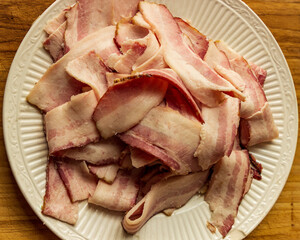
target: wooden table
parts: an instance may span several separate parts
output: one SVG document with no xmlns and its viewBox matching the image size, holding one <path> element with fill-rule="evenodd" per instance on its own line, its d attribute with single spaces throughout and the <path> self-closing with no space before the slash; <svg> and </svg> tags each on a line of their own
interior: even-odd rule
<svg viewBox="0 0 300 240">
<path fill-rule="evenodd" d="M 33 240 L 38 239 L 58 239 L 53 233 L 44 226 L 31 209 L 21 193 L 15 181 L 11 171 L 5 151 L 3 136 L 2 121 L 2 106 L 5 84 L 9 69 L 14 56 L 19 45 L 33 22 L 54 0 L 0 0 L 0 105 L 1 109 L 0 124 L 0 225 L 0 239 L 29 239 Z M 298 97 L 298 104 L 300 95 L 300 0 L 245 0 L 246 3 L 256 12 L 269 28 L 279 43 L 287 60 L 292 73 Z M 298 146 L 293 166 L 287 182 L 278 200 L 268 215 L 262 222 L 246 239 L 251 240 L 253 239 L 274 240 L 300 239 L 300 147 Z"/>
</svg>

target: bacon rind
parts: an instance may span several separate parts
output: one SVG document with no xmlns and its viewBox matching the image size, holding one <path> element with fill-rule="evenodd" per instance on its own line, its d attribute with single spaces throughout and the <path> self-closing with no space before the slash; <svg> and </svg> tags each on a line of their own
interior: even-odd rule
<svg viewBox="0 0 300 240">
<path fill-rule="evenodd" d="M 200 172 L 191 174 L 184 176 L 179 176 L 171 177 L 165 180 L 159 182 L 153 185 L 150 190 L 145 197 L 136 204 L 125 216 L 122 222 L 122 225 L 125 231 L 131 234 L 136 232 L 155 214 L 165 209 L 174 208 L 178 208 L 185 204 L 204 184 L 208 176 L 208 171 L 204 172 Z"/>
<path fill-rule="evenodd" d="M 71 224 L 76 224 L 78 217 L 78 203 L 72 203 L 69 197 L 68 193 L 55 165 L 54 158 L 50 157 L 48 161 L 46 173 L 46 191 L 42 208 L 42 213 L 68 223 Z"/>
</svg>

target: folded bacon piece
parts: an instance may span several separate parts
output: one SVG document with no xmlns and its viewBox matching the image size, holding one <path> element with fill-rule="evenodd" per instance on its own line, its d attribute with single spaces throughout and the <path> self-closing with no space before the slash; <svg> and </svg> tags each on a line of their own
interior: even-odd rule
<svg viewBox="0 0 300 240">
<path fill-rule="evenodd" d="M 72 203 L 69 197 L 68 193 L 60 176 L 55 166 L 54 159 L 51 157 L 49 157 L 46 174 L 46 192 L 44 198 L 44 202 L 42 208 L 42 213 L 68 223 L 71 224 L 75 224 L 78 218 L 78 203 Z"/>
<path fill-rule="evenodd" d="M 152 108 L 158 105 L 162 101 L 168 86 L 168 82 L 163 79 L 159 79 L 149 75 L 139 75 L 137 76 L 132 76 L 124 79 L 120 79 L 120 82 L 115 84 L 109 88 L 99 102 L 94 113 L 93 118 L 96 122 L 97 127 L 100 133 L 103 138 L 108 138 L 118 133 L 124 132 L 137 124 L 147 113 Z M 125 100 L 127 101 L 120 104 L 120 101 Z"/>
<path fill-rule="evenodd" d="M 265 104 L 263 108 L 259 111 L 254 114 L 250 117 L 246 119 L 241 119 L 240 126 L 240 136 L 241 142 L 243 146 L 251 146 L 255 145 L 259 143 L 270 141 L 278 137 L 279 133 L 273 118 L 271 110 L 269 105 L 266 101 Z"/>
<path fill-rule="evenodd" d="M 112 24 L 116 24 L 121 20 L 129 20 L 136 14 L 138 7 L 138 5 L 141 0 L 131 0 L 127 1 L 121 0 L 112 0 L 113 2 L 113 15 Z"/>
<path fill-rule="evenodd" d="M 158 160 L 157 158 L 137 148 L 130 147 L 131 159 L 133 167 L 138 168 L 148 165 Z"/>
<path fill-rule="evenodd" d="M 45 122 L 46 136 L 48 144 L 49 150 L 49 155 L 52 155 L 59 151 L 70 148 L 75 147 L 80 147 L 85 145 L 91 142 L 96 142 L 99 138 L 99 134 L 95 125 L 94 121 L 92 119 L 92 115 L 97 105 L 97 100 L 93 90 L 72 97 L 70 101 L 48 112 L 45 116 Z"/>
<path fill-rule="evenodd" d="M 65 159 L 57 161 L 57 165 L 59 173 L 66 187 L 72 201 L 73 202 L 79 201 L 83 200 L 88 199 L 89 196 L 93 195 L 97 185 L 97 178 L 89 172 L 89 169 L 84 161 L 78 161 Z"/>
<path fill-rule="evenodd" d="M 192 48 L 196 54 L 200 56 L 203 59 L 207 51 L 209 43 L 205 35 L 204 35 L 197 30 L 188 23 L 182 19 L 177 17 L 174 18 L 183 33 L 184 34 L 190 39 L 192 46 Z"/>
<path fill-rule="evenodd" d="M 54 62 L 55 62 L 59 59 L 64 55 L 64 35 L 66 27 L 66 22 L 64 22 L 44 41 L 43 45 L 45 49 L 49 52 Z"/>
<path fill-rule="evenodd" d="M 119 52 L 113 40 L 115 32 L 115 27 L 111 26 L 100 30 L 78 42 L 74 48 L 53 65 L 51 65 L 43 76 L 34 87 L 27 97 L 27 101 L 44 111 L 47 112 L 56 107 L 70 100 L 70 97 L 77 94 L 81 91 L 82 84 L 73 79 L 66 73 L 65 68 L 69 62 L 91 51 L 93 51 L 102 58 L 104 62 L 106 62 L 110 54 Z"/>
<path fill-rule="evenodd" d="M 134 171 L 119 170 L 116 178 L 112 184 L 108 184 L 101 180 L 99 180 L 95 193 L 88 200 L 88 202 L 104 207 L 111 210 L 120 211 L 127 211 L 133 207 L 135 203 L 139 188 L 139 181 L 140 171 L 132 170 Z"/>
<path fill-rule="evenodd" d="M 145 197 L 136 204 L 125 216 L 122 222 L 123 227 L 125 231 L 132 234 L 136 232 L 155 214 L 165 209 L 174 208 L 178 208 L 185 204 L 197 191 L 199 191 L 206 181 L 208 176 L 208 171 L 203 172 L 199 172 L 191 174 L 184 176 L 179 176 L 171 177 L 165 180 L 163 180 L 153 185 L 150 190 Z"/>
<path fill-rule="evenodd" d="M 179 112 L 167 107 L 159 106 L 152 109 L 142 120 L 139 124 L 119 136 L 122 140 L 131 146 L 138 148 L 160 159 L 165 165 L 169 167 L 175 172 L 182 175 L 200 170 L 197 159 L 194 154 L 200 142 L 200 135 L 202 130 L 202 126 L 199 121 L 192 120 L 181 115 Z"/>
<path fill-rule="evenodd" d="M 77 80 L 90 86 L 94 91 L 97 99 L 100 99 L 107 90 L 108 86 L 106 79 L 106 74 L 108 70 L 104 63 L 102 61 L 96 54 L 94 51 L 88 53 L 69 62 L 66 67 L 66 72 Z"/>
<path fill-rule="evenodd" d="M 216 47 L 215 43 L 211 40 L 210 39 L 208 49 L 204 57 L 204 61 L 212 68 L 221 76 L 227 80 L 234 86 L 241 91 L 244 91 L 245 87 L 245 83 L 243 79 L 242 79 L 240 75 L 231 69 L 230 63 L 226 55 Z"/>
<path fill-rule="evenodd" d="M 147 23 L 143 17 L 144 16 L 140 13 L 142 12 L 137 12 L 135 16 L 133 17 L 131 21 L 132 21 L 132 23 L 138 26 L 140 26 L 144 28 L 151 29 L 151 26 Z"/>
<path fill-rule="evenodd" d="M 165 6 L 153 3 L 144 2 L 140 2 L 139 8 L 145 19 L 152 27 L 160 42 L 164 49 L 164 58 L 166 62 L 181 78 L 189 90 L 193 95 L 196 98 L 201 102 L 211 107 L 219 104 L 224 98 L 223 92 L 238 97 L 243 100 L 244 99 L 244 95 L 227 81 L 221 77 L 213 70 L 195 53 L 189 47 L 185 42 L 181 31 L 178 25 L 169 11 Z"/>
<path fill-rule="evenodd" d="M 65 13 L 70 10 L 70 8 L 66 8 L 59 14 L 52 19 L 48 21 L 45 27 L 44 26 L 44 31 L 48 34 L 50 35 L 54 33 L 66 20 Z"/>
<path fill-rule="evenodd" d="M 75 148 L 71 148 L 61 151 L 56 155 L 60 155 L 59 156 L 76 160 L 83 160 L 96 165 L 101 165 L 113 163 L 118 163 L 119 159 L 121 156 L 122 151 L 125 147 L 123 142 L 116 137 L 113 137 L 108 139 L 102 139 L 98 142 L 94 143 L 90 143 L 82 147 Z"/>
<path fill-rule="evenodd" d="M 267 71 L 261 67 L 253 63 L 249 63 L 252 70 L 257 79 L 262 87 L 264 86 L 264 83 L 267 76 Z"/>
<path fill-rule="evenodd" d="M 202 109 L 202 115 L 205 122 L 203 126 L 203 130 L 200 143 L 194 155 L 196 157 L 198 157 L 198 163 L 202 170 L 205 170 L 209 168 L 218 161 L 224 156 L 229 156 L 231 153 L 235 139 L 236 137 L 240 119 L 239 115 L 240 107 L 240 100 L 235 98 L 227 97 L 217 108 L 210 108 L 203 106 Z"/>
<path fill-rule="evenodd" d="M 234 150 L 229 157 L 224 157 L 215 165 L 211 180 L 210 181 L 208 190 L 205 196 L 205 201 L 209 204 L 212 214 L 210 222 L 217 227 L 224 238 L 230 230 L 234 222 L 234 218 L 236 217 L 239 205 L 243 197 L 250 169 L 249 155 L 247 150 Z"/>
<path fill-rule="evenodd" d="M 110 87 L 113 85 L 114 85 L 114 80 L 122 78 L 125 78 L 131 76 L 128 74 L 123 74 L 111 72 L 106 72 L 106 80 L 109 88 Z"/>
<path fill-rule="evenodd" d="M 110 184 L 114 181 L 117 175 L 117 173 L 120 168 L 121 167 L 117 164 L 110 164 L 108 165 L 99 166 L 95 165 L 88 165 L 88 167 L 91 173 L 98 177 L 100 179 Z"/>
</svg>

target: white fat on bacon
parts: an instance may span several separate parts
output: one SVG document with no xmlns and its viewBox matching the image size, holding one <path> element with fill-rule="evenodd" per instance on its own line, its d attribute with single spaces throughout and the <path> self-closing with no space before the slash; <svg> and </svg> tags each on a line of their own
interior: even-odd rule
<svg viewBox="0 0 300 240">
<path fill-rule="evenodd" d="M 234 98 L 228 97 L 216 108 L 210 108 L 203 106 L 202 109 L 202 115 L 205 122 L 203 126 L 203 130 L 200 143 L 194 155 L 198 158 L 198 162 L 202 169 L 205 170 L 209 168 L 218 161 L 224 156 L 230 156 L 237 133 L 240 119 L 239 115 L 240 107 L 240 100 Z"/>
<path fill-rule="evenodd" d="M 70 8 L 66 8 L 68 9 L 65 9 L 60 13 L 52 19 L 49 20 L 45 26 L 44 29 L 45 32 L 50 35 L 54 33 L 66 20 L 65 13 L 70 10 Z"/>
<path fill-rule="evenodd" d="M 206 181 L 208 176 L 208 171 L 200 172 L 194 173 L 184 176 L 179 176 L 171 177 L 167 179 L 152 185 L 151 189 L 142 200 L 139 201 L 125 216 L 122 222 L 123 227 L 125 231 L 132 234 L 138 231 L 153 215 L 166 209 L 173 208 L 178 208 L 184 205 L 195 193 L 199 191 Z"/>
<path fill-rule="evenodd" d="M 157 158 L 137 148 L 131 147 L 130 148 L 130 155 L 133 167 L 138 168 L 148 165 L 158 160 Z"/>
<path fill-rule="evenodd" d="M 144 117 L 140 123 L 120 136 L 121 140 L 132 146 L 140 149 L 160 159 L 165 165 L 169 167 L 175 172 L 182 175 L 200 170 L 197 159 L 194 154 L 200 142 L 200 136 L 202 129 L 202 125 L 198 121 L 189 119 L 183 116 L 177 111 L 167 107 L 159 106 L 154 108 Z"/>
<path fill-rule="evenodd" d="M 96 165 L 88 165 L 89 171 L 100 179 L 110 184 L 113 183 L 117 175 L 117 173 L 120 168 L 121 167 L 117 164 L 109 164 L 107 165 L 98 166 Z"/>
<path fill-rule="evenodd" d="M 119 51 L 113 40 L 115 32 L 115 26 L 110 26 L 100 30 L 78 42 L 74 48 L 55 63 L 49 67 L 46 72 L 33 88 L 27 97 L 27 101 L 32 104 L 37 106 L 40 109 L 46 112 L 70 100 L 71 96 L 75 95 L 80 93 L 83 84 L 75 80 L 66 73 L 65 68 L 69 62 L 83 55 L 93 51 L 103 59 L 104 64 L 112 53 L 118 53 Z"/>
<path fill-rule="evenodd" d="M 140 171 L 135 169 L 136 170 L 129 171 L 123 170 L 119 170 L 117 175 L 113 183 L 109 184 L 99 179 L 96 190 L 92 196 L 88 200 L 88 202 L 97 205 L 104 207 L 111 210 L 120 211 L 127 211 L 132 208 L 135 204 L 139 188 L 139 179 Z"/>
<path fill-rule="evenodd" d="M 64 183 L 66 187 L 72 202 L 81 201 L 86 199 L 90 196 L 93 195 L 97 185 L 97 178 L 90 173 L 85 162 L 83 161 L 77 161 L 73 160 L 63 159 L 56 162 L 60 176 Z"/>
<path fill-rule="evenodd" d="M 164 58 L 166 62 L 181 78 L 189 90 L 193 95 L 196 98 L 201 102 L 211 107 L 219 104 L 224 98 L 223 92 L 238 97 L 243 100 L 244 99 L 244 95 L 225 79 L 221 77 L 212 69 L 195 53 L 189 47 L 185 42 L 181 31 L 178 25 L 169 11 L 164 5 L 160 5 L 153 3 L 141 2 L 139 6 L 141 12 L 146 21 L 151 25 L 152 29 L 155 33 L 164 49 Z"/>
<path fill-rule="evenodd" d="M 121 82 L 111 86 L 100 100 L 94 113 L 93 118 L 96 122 L 97 128 L 103 138 L 108 138 L 112 136 L 125 131 L 136 125 L 151 109 L 156 106 L 162 101 L 168 86 L 168 82 L 146 75 L 141 75 L 139 76 L 133 76 L 119 81 Z M 119 103 L 126 98 L 126 101 L 121 104 Z"/>
<path fill-rule="evenodd" d="M 78 203 L 72 203 L 70 199 L 66 188 L 56 168 L 55 164 L 55 160 L 51 156 L 48 161 L 46 173 L 46 191 L 42 208 L 42 213 L 68 223 L 71 224 L 76 224 L 78 217 Z"/>
<path fill-rule="evenodd" d="M 95 123 L 92 119 L 92 115 L 97 105 L 97 100 L 93 90 L 72 97 L 70 101 L 48 112 L 45 116 L 45 121 L 46 137 L 48 144 L 49 150 L 49 154 L 52 155 L 59 151 L 74 147 L 78 147 L 83 146 L 91 142 L 96 142 L 99 138 L 99 134 L 96 127 Z"/>
<path fill-rule="evenodd" d="M 224 157 L 214 166 L 214 170 L 210 181 L 208 190 L 205 196 L 205 200 L 209 205 L 212 214 L 210 222 L 217 227 L 222 236 L 225 237 L 231 228 L 234 223 L 234 219 L 237 214 L 238 208 L 244 194 L 250 171 L 250 164 L 249 155 L 247 150 L 234 150 L 229 157 Z"/>
</svg>

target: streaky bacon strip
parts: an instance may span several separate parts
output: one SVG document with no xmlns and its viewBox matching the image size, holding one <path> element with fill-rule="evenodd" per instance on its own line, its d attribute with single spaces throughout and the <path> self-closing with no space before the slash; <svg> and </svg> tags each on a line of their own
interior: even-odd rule
<svg viewBox="0 0 300 240">
<path fill-rule="evenodd" d="M 81 90 L 82 84 L 72 78 L 66 73 L 65 68 L 69 62 L 91 51 L 93 51 L 102 58 L 105 63 L 110 55 L 113 53 L 120 53 L 113 40 L 115 32 L 115 26 L 111 26 L 100 30 L 78 42 L 74 48 L 51 66 L 33 88 L 27 97 L 27 101 L 32 104 L 37 106 L 40 109 L 46 112 L 70 100 L 71 96 L 78 94 Z"/>
<path fill-rule="evenodd" d="M 44 26 L 44 31 L 48 34 L 50 35 L 54 33 L 66 20 L 65 13 L 70 10 L 70 8 L 66 8 L 59 14 L 52 19 L 48 21 L 45 27 Z"/>
<path fill-rule="evenodd" d="M 99 138 L 99 134 L 97 130 L 96 126 L 92 119 L 92 115 L 97 105 L 97 100 L 93 90 L 72 97 L 70 101 L 60 106 L 55 108 L 48 112 L 45 116 L 45 122 L 46 136 L 48 144 L 49 150 L 49 155 L 54 155 L 56 152 L 70 148 L 83 146 L 91 142 L 96 142 Z"/>
<path fill-rule="evenodd" d="M 178 17 L 176 17 L 174 18 L 183 33 L 184 34 L 190 39 L 192 46 L 192 48 L 196 54 L 200 56 L 203 59 L 207 51 L 208 47 L 209 44 L 207 39 L 206 36 L 201 33 L 196 29 L 189 24 L 189 23 Z"/>
<path fill-rule="evenodd" d="M 139 8 L 145 19 L 152 27 L 160 42 L 164 49 L 164 58 L 166 62 L 181 78 L 189 90 L 193 95 L 196 98 L 201 102 L 209 106 L 215 106 L 223 100 L 224 96 L 222 92 L 244 99 L 244 95 L 227 81 L 221 77 L 213 70 L 195 53 L 189 47 L 185 42 L 181 31 L 178 25 L 169 11 L 165 6 L 153 3 L 144 2 L 140 2 Z"/>
<path fill-rule="evenodd" d="M 51 34 L 43 43 L 44 48 L 48 51 L 52 58 L 55 63 L 58 59 L 60 59 L 64 54 L 64 35 L 66 27 L 66 22 L 64 22 L 58 27 L 56 31 Z"/>
<path fill-rule="evenodd" d="M 155 214 L 165 209 L 174 208 L 178 208 L 185 204 L 197 191 L 199 191 L 206 181 L 208 176 L 208 171 L 203 172 L 199 172 L 191 174 L 184 176 L 179 176 L 171 177 L 165 180 L 159 182 L 153 185 L 150 190 L 145 197 L 136 204 L 125 216 L 122 222 L 123 227 L 125 231 L 132 234 L 136 232 Z"/>
<path fill-rule="evenodd" d="M 78 203 L 72 203 L 69 197 L 68 193 L 62 180 L 55 166 L 55 159 L 50 156 L 47 164 L 46 179 L 46 191 L 42 208 L 42 213 L 68 223 L 71 224 L 76 224 L 78 217 Z"/>
<path fill-rule="evenodd" d="M 189 119 L 182 116 L 179 112 L 167 107 L 159 106 L 150 110 L 150 112 L 144 117 L 140 123 L 126 132 L 119 135 L 120 139 L 132 146 L 140 149 L 160 159 L 165 165 L 169 167 L 175 172 L 182 175 L 200 170 L 197 159 L 194 157 L 194 153 L 199 145 L 202 126 L 199 121 Z"/>
<path fill-rule="evenodd" d="M 96 165 L 101 165 L 114 163 L 118 163 L 120 157 L 122 152 L 125 147 L 123 142 L 116 137 L 112 137 L 108 139 L 102 139 L 95 143 L 90 143 L 82 147 L 77 147 L 71 148 L 61 151 L 56 154 L 61 157 L 68 158 L 76 160 L 83 160 Z"/>
<path fill-rule="evenodd" d="M 97 185 L 97 179 L 94 175 L 90 174 L 87 166 L 84 161 L 78 161 L 65 159 L 61 159 L 55 163 L 57 163 L 58 171 L 66 187 L 72 201 L 73 202 L 79 201 L 83 200 L 88 199 L 89 196 L 93 195 Z"/>
<path fill-rule="evenodd" d="M 226 55 L 216 47 L 215 43 L 211 40 L 210 39 L 208 49 L 204 57 L 204 61 L 221 76 L 227 80 L 234 86 L 241 91 L 244 91 L 245 87 L 245 83 L 243 79 L 242 79 L 240 75 L 231 69 L 230 63 Z"/>
<path fill-rule="evenodd" d="M 251 146 L 255 145 L 259 143 L 270 141 L 278 137 L 279 133 L 273 118 L 271 110 L 269 105 L 266 101 L 265 104 L 262 109 L 254 114 L 250 117 L 246 119 L 242 119 L 240 123 L 240 136 L 241 142 L 243 146 Z"/>
<path fill-rule="evenodd" d="M 212 214 L 210 222 L 217 227 L 222 236 L 225 237 L 231 228 L 234 223 L 234 219 L 237 214 L 238 208 L 244 194 L 248 177 L 250 170 L 250 166 L 249 155 L 247 150 L 234 150 L 229 157 L 223 157 L 214 167 L 214 171 L 210 181 L 208 190 L 205 196 L 205 200 L 209 205 Z"/>
<path fill-rule="evenodd" d="M 96 54 L 94 51 L 89 52 L 89 53 L 75 59 L 69 62 L 66 67 L 66 71 L 69 75 L 77 80 L 90 86 L 94 91 L 97 99 L 100 99 L 107 90 L 108 86 L 106 79 L 106 74 L 108 70 L 106 66 L 102 61 Z"/>
<path fill-rule="evenodd" d="M 118 83 L 109 88 L 99 102 L 94 113 L 93 118 L 102 137 L 107 138 L 127 130 L 136 125 L 147 113 L 150 109 L 158 105 L 162 101 L 168 86 L 168 82 L 148 75 L 139 75 L 137 76 L 133 76 L 123 79 Z M 119 100 L 126 99 L 125 103 L 121 104 Z"/>
<path fill-rule="evenodd" d="M 74 47 L 76 43 L 85 37 L 107 26 L 111 25 L 112 21 L 112 1 L 108 0 L 78 0 L 75 6 L 71 10 L 66 13 L 67 22 L 67 26 L 65 34 L 65 52 L 67 52 Z"/>
<path fill-rule="evenodd" d="M 233 98 L 229 97 L 221 103 L 218 107 L 214 108 L 202 107 L 202 113 L 205 123 L 203 126 L 203 131 L 201 137 L 201 141 L 194 155 L 196 157 L 198 157 L 198 163 L 202 170 L 205 170 L 209 168 L 218 161 L 224 156 L 230 156 L 236 136 L 237 135 L 240 118 L 239 116 L 240 106 L 240 100 Z"/>
<path fill-rule="evenodd" d="M 203 122 L 200 109 L 199 108 L 193 97 L 190 93 L 186 88 L 180 77 L 171 69 L 159 69 L 161 70 L 153 69 L 148 69 L 150 70 L 143 71 L 142 74 L 150 74 L 154 76 L 162 77 L 168 80 L 169 82 L 169 87 L 168 91 L 171 87 L 171 89 L 166 97 L 167 97 L 167 102 L 172 108 L 180 111 L 185 114 L 190 116 L 195 115 L 196 119 L 197 119 L 201 122 Z M 169 97 L 173 96 L 177 98 L 176 99 L 172 99 Z"/>
<path fill-rule="evenodd" d="M 136 170 L 129 171 L 123 170 L 119 170 L 116 178 L 112 184 L 108 184 L 101 180 L 99 180 L 95 193 L 88 200 L 88 202 L 104 207 L 111 210 L 120 211 L 127 211 L 133 207 L 135 203 L 139 188 L 139 182 L 140 170 L 134 169 Z"/>
<path fill-rule="evenodd" d="M 130 147 L 131 160 L 132 162 L 133 167 L 138 168 L 148 165 L 158 160 L 157 159 L 157 158 L 137 148 Z"/>
<path fill-rule="evenodd" d="M 100 179 L 110 184 L 113 183 L 117 175 L 117 173 L 120 168 L 121 167 L 117 164 L 111 164 L 107 165 L 103 165 L 101 166 L 93 165 L 88 165 L 88 167 L 91 173 L 98 177 Z"/>
</svg>

